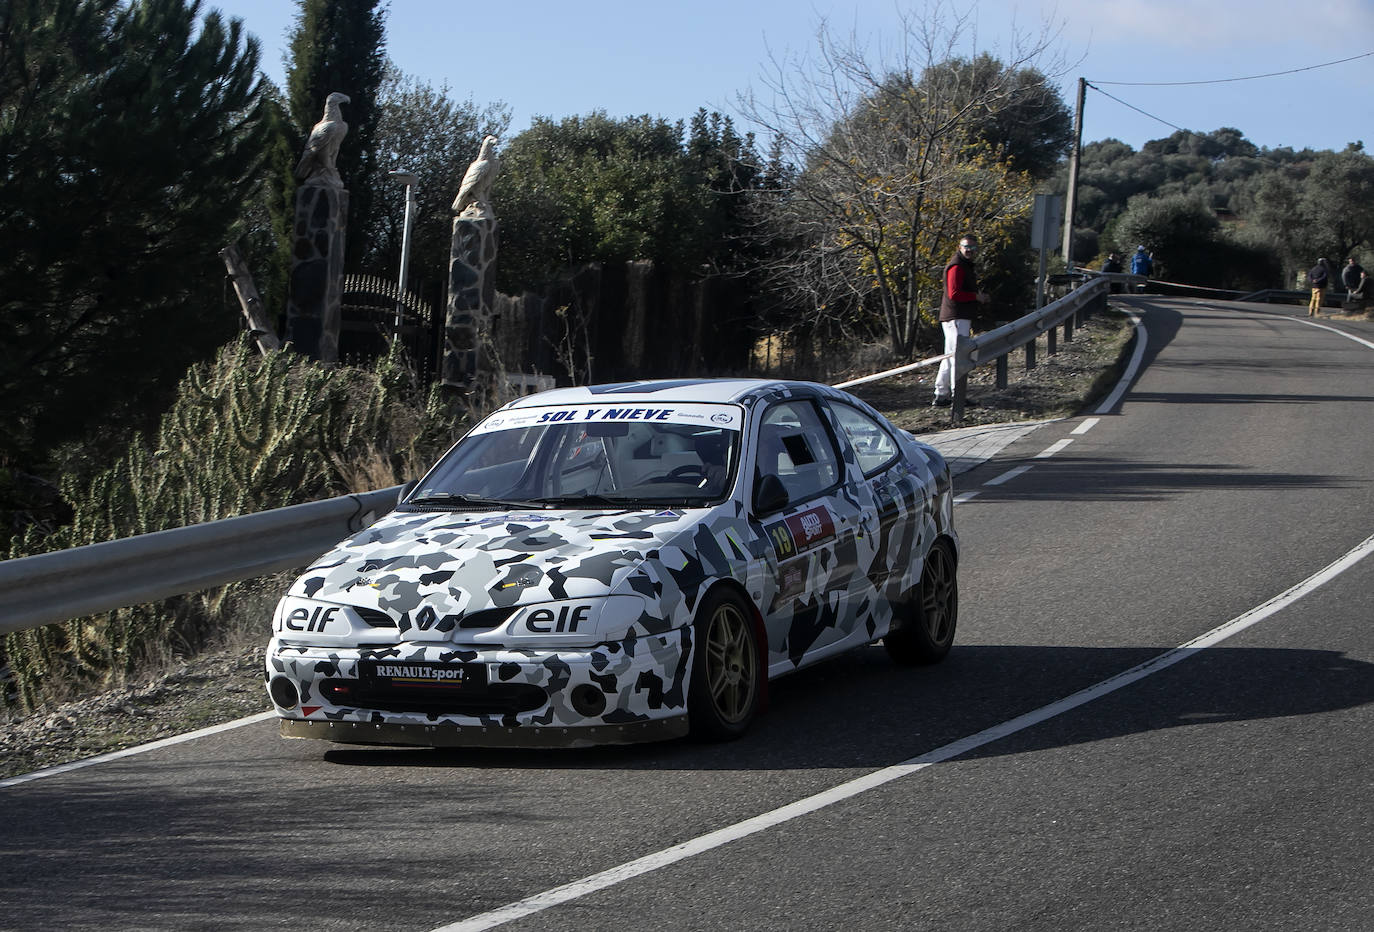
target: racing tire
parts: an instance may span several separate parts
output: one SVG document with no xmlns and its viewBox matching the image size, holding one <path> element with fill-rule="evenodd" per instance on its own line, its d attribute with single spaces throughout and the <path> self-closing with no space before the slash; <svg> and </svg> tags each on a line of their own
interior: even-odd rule
<svg viewBox="0 0 1374 932">
<path fill-rule="evenodd" d="M 940 662 L 949 652 L 953 644 L 958 616 L 957 565 L 951 548 L 947 541 L 938 540 L 928 552 L 914 597 L 909 601 L 906 618 L 882 639 L 892 661 L 902 665 L 928 665 Z"/>
<path fill-rule="evenodd" d="M 692 669 L 688 700 L 690 734 L 698 740 L 719 741 L 733 740 L 745 733 L 757 713 L 760 703 L 763 666 L 751 608 L 741 596 L 727 588 L 717 588 L 708 595 L 699 609 L 693 630 Z"/>
</svg>

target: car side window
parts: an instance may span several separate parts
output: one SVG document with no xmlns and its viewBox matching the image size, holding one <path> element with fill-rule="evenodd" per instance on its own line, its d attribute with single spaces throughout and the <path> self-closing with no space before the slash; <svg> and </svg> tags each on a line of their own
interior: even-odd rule
<svg viewBox="0 0 1374 932">
<path fill-rule="evenodd" d="M 810 401 L 797 400 L 776 404 L 763 413 L 759 428 L 755 473 L 756 486 L 766 475 L 774 475 L 782 482 L 789 504 L 811 498 L 838 484 L 843 474 L 843 465 L 831 434 L 825 425 L 819 412 Z"/>
<path fill-rule="evenodd" d="M 899 454 L 899 448 L 895 440 L 881 424 L 859 409 L 843 403 L 832 403 L 830 407 L 855 453 L 859 465 L 865 476 L 871 475 L 889 464 Z"/>
</svg>

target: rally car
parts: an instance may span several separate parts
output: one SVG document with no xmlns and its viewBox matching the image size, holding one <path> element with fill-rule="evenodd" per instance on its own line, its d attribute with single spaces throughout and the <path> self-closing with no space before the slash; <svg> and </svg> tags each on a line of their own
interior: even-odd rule
<svg viewBox="0 0 1374 932">
<path fill-rule="evenodd" d="M 353 743 L 441 746 L 578 746 L 698 736 L 726 740 L 744 733 L 759 710 L 767 680 L 880 639 L 898 664 L 934 664 L 950 650 L 956 629 L 958 538 L 952 524 L 951 474 L 941 456 L 847 393 L 814 383 L 758 380 L 650 381 L 553 390 L 512 401 L 478 423 L 379 521 L 322 556 L 297 579 L 276 608 L 265 678 L 284 735 Z"/>
</svg>

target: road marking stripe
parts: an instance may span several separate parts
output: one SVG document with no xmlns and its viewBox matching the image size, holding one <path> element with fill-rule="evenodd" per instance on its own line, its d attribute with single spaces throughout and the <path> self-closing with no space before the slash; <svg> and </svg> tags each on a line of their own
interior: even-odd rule
<svg viewBox="0 0 1374 932">
<path fill-rule="evenodd" d="M 1135 333 L 1135 346 L 1131 359 L 1113 391 L 1093 413 L 1100 415 L 1107 414 L 1114 408 L 1134 380 L 1135 375 L 1141 364 L 1147 340 L 1147 333 L 1140 317 L 1130 311 L 1123 311 L 1134 323 Z"/>
<path fill-rule="evenodd" d="M 952 501 L 953 504 L 959 504 L 967 501 L 975 497 L 980 493 L 976 490 L 960 493 Z"/>
<path fill-rule="evenodd" d="M 1042 452 L 1036 455 L 1037 459 L 1051 457 L 1061 451 L 1075 441 L 1071 438 L 1064 438 L 1052 444 Z"/>
<path fill-rule="evenodd" d="M 1368 348 L 1374 349 L 1374 342 L 1369 341 L 1334 327 L 1296 318 L 1290 318 L 1297 322 L 1328 331 L 1363 345 Z"/>
<path fill-rule="evenodd" d="M 1287 314 L 1280 313 L 1258 312 L 1274 318 L 1287 320 L 1324 330 L 1346 338 L 1374 350 L 1374 342 L 1365 339 L 1335 327 L 1302 318 L 1292 317 Z M 1209 309 L 1226 311 L 1239 314 L 1257 312 L 1218 305 L 1208 305 Z"/>
<path fill-rule="evenodd" d="M 984 483 L 985 486 L 994 486 L 1003 484 L 1023 474 L 1032 468 L 1032 464 L 1026 464 L 1012 469 Z"/>
<path fill-rule="evenodd" d="M 1336 561 L 1277 596 L 1186 643 L 1072 695 L 929 752 L 735 824 L 468 919 L 440 927 L 433 932 L 480 932 L 579 898 L 838 803 L 1016 733 L 1077 708 L 1163 670 L 1237 634 L 1281 610 L 1332 579 L 1374 551 L 1373 534 Z"/>
<path fill-rule="evenodd" d="M 1086 419 L 1070 432 L 1074 435 L 1080 435 L 1089 431 L 1100 421 L 1100 417 L 1091 417 Z"/>
<path fill-rule="evenodd" d="M 269 711 L 187 733 L 69 763 L 58 765 L 0 781 L 0 788 L 10 787 L 46 777 L 53 776 L 175 745 L 277 717 L 276 711 Z"/>
</svg>

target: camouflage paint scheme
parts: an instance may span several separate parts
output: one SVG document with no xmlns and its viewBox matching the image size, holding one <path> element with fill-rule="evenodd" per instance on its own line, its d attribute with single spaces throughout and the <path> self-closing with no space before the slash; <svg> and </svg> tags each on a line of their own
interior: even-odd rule
<svg viewBox="0 0 1374 932">
<path fill-rule="evenodd" d="M 663 739 L 686 733 L 694 612 L 704 594 L 717 585 L 734 586 L 754 608 L 766 640 L 768 678 L 882 638 L 897 606 L 915 587 L 929 547 L 942 537 L 957 551 L 949 470 L 938 452 L 891 428 L 901 452 L 891 465 L 866 478 L 829 407 L 821 406 L 845 462 L 845 477 L 836 489 L 759 520 L 749 514 L 759 414 L 774 402 L 798 398 L 845 402 L 886 426 L 878 412 L 846 393 L 813 383 L 705 379 L 556 390 L 513 401 L 497 414 L 524 408 L 604 402 L 607 391 L 626 404 L 727 401 L 744 409 L 744 450 L 730 498 L 709 508 L 636 510 L 540 508 L 511 511 L 407 511 L 404 505 L 323 555 L 300 576 L 278 607 L 266 662 L 267 679 L 286 678 L 300 694 L 299 705 L 277 708 L 283 735 L 363 743 L 489 746 L 571 746 Z M 419 660 L 484 666 L 488 683 L 521 689 L 523 709 L 474 707 L 461 713 L 381 710 L 321 690 L 358 682 L 361 664 L 411 665 Z M 589 717 L 572 706 L 577 687 L 594 690 L 605 702 L 604 712 Z"/>
</svg>

